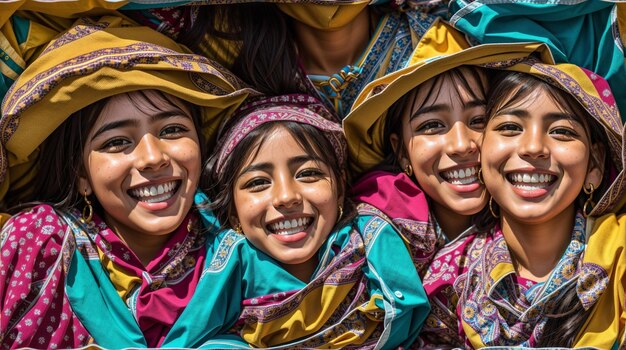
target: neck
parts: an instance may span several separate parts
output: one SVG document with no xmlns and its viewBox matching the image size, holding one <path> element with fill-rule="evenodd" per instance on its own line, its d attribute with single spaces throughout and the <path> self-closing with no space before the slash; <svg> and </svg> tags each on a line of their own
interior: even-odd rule
<svg viewBox="0 0 626 350">
<path fill-rule="evenodd" d="M 436 203 L 434 203 L 433 210 L 437 222 L 449 240 L 453 240 L 466 230 L 471 226 L 471 216 L 459 214 L 447 208 Z"/>
<path fill-rule="evenodd" d="M 163 247 L 171 236 L 171 234 L 161 235 L 155 235 L 137 234 L 129 235 L 124 233 L 113 225 L 108 225 L 117 235 L 139 259 L 145 268 L 155 258 L 157 254 Z"/>
<path fill-rule="evenodd" d="M 282 264 L 283 268 L 288 272 L 300 280 L 306 283 L 310 282 L 311 277 L 317 266 L 319 261 L 317 254 L 305 262 L 298 264 Z"/>
<path fill-rule="evenodd" d="M 536 223 L 519 222 L 502 211 L 501 225 L 503 234 L 519 276 L 539 282 L 546 281 L 570 242 L 575 218 L 575 210 L 572 206 L 546 222 Z"/>
<path fill-rule="evenodd" d="M 307 74 L 330 75 L 335 74 L 347 65 L 354 64 L 369 43 L 370 33 L 370 22 L 369 9 L 366 7 L 354 20 L 343 27 L 327 31 L 319 30 L 297 21 L 293 21 L 296 42 L 298 43 L 299 56 Z"/>
</svg>

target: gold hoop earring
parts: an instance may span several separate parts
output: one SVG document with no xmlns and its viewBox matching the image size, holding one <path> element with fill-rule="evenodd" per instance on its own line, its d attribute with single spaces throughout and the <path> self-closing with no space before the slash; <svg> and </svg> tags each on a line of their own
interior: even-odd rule
<svg viewBox="0 0 626 350">
<path fill-rule="evenodd" d="M 81 221 L 86 224 L 88 224 L 91 222 L 93 215 L 93 209 L 91 201 L 88 198 L 86 188 L 84 191 L 84 199 L 85 205 L 83 208 L 81 217 Z"/>
<path fill-rule="evenodd" d="M 234 227 L 234 231 L 238 234 L 242 235 L 243 234 L 243 230 L 241 224 L 238 222 Z"/>
<path fill-rule="evenodd" d="M 337 222 L 339 222 L 343 216 L 343 209 L 341 205 L 338 206 L 339 215 L 337 219 Z"/>
<path fill-rule="evenodd" d="M 404 169 L 404 173 L 408 176 L 411 177 L 413 174 L 413 170 L 411 165 L 409 164 L 407 164 Z"/>
<path fill-rule="evenodd" d="M 482 175 L 482 168 L 480 168 L 477 174 L 477 177 L 480 184 L 484 185 L 484 181 Z"/>
<path fill-rule="evenodd" d="M 595 190 L 594 184 L 590 183 L 589 184 L 589 189 L 588 189 L 584 187 L 583 188 L 584 193 L 588 195 L 588 197 L 584 204 L 583 209 L 583 216 L 586 218 L 590 215 L 593 210 L 594 206 L 595 208 L 595 204 L 593 201 L 593 194 Z"/>
<path fill-rule="evenodd" d="M 489 209 L 492 216 L 497 219 L 499 218 L 498 214 L 497 216 L 493 208 L 493 197 L 490 197 L 489 202 Z"/>
</svg>

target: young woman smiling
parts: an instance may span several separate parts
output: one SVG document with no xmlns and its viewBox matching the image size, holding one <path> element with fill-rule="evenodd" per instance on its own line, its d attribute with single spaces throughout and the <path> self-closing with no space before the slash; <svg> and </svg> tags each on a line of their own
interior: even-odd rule
<svg viewBox="0 0 626 350">
<path fill-rule="evenodd" d="M 402 239 L 380 212 L 366 205 L 356 209 L 346 197 L 344 165 L 346 160 L 346 143 L 340 126 L 332 121 L 332 116 L 318 100 L 305 95 L 284 95 L 252 102 L 224 125 L 220 151 L 213 156 L 207 166 L 210 176 L 203 179 L 213 202 L 204 204 L 215 211 L 202 211 L 203 219 L 214 224 L 215 218 L 233 228 L 218 234 L 215 255 L 221 257 L 207 273 L 219 288 L 207 298 L 216 298 L 215 294 L 222 293 L 221 300 L 228 304 L 224 311 L 244 306 L 234 327 L 246 343 L 257 347 L 310 348 L 392 348 L 412 344 L 429 309 L 418 276 Z M 198 319 L 215 317 L 208 314 L 197 314 Z M 389 260 L 388 251 L 394 251 L 394 258 Z"/>
<path fill-rule="evenodd" d="M 188 54 L 174 42 L 148 28 L 135 27 L 119 18 L 104 17 L 99 20 L 82 20 L 50 44 L 46 51 L 22 73 L 9 92 L 2 110 L 3 142 L 9 155 L 3 150 L 0 160 L 4 189 L 8 188 L 7 204 L 20 206 L 21 211 L 8 221 L 1 233 L 0 292 L 0 340 L 3 348 L 75 348 L 94 343 L 104 348 L 149 347 L 165 346 L 194 347 L 198 339 L 178 337 L 196 321 L 184 316 L 185 308 L 197 302 L 194 298 L 208 250 L 194 206 L 194 199 L 202 168 L 202 160 L 216 124 L 248 94 L 232 85 L 237 79 L 217 70 L 206 58 Z"/>
<path fill-rule="evenodd" d="M 624 314 L 625 238 L 626 216 L 610 213 L 619 211 L 624 199 L 622 137 L 620 116 L 607 82 L 600 76 L 571 64 L 548 65 L 533 58 L 513 64 L 495 79 L 487 110 L 488 119 L 483 138 L 481 160 L 483 180 L 492 197 L 482 216 L 479 231 L 440 250 L 423 281 L 431 300 L 447 300 L 449 304 L 435 302 L 431 320 L 438 326 L 421 335 L 432 343 L 477 348 L 488 346 L 577 347 L 612 348 L 618 346 L 624 334 Z"/>
</svg>

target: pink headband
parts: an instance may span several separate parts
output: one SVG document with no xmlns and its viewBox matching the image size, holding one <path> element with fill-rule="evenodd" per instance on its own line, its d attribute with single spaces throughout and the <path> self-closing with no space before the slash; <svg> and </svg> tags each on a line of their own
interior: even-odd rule
<svg viewBox="0 0 626 350">
<path fill-rule="evenodd" d="M 287 121 L 310 125 L 322 131 L 327 140 L 332 144 L 338 160 L 343 165 L 346 159 L 347 143 L 340 124 L 334 121 L 334 117 L 320 101 L 308 95 L 298 94 L 290 94 L 261 99 L 248 104 L 240 108 L 236 114 L 240 116 L 240 120 L 222 136 L 219 144 L 220 152 L 215 171 L 222 171 L 225 161 L 240 141 L 256 128 L 265 123 Z"/>
</svg>

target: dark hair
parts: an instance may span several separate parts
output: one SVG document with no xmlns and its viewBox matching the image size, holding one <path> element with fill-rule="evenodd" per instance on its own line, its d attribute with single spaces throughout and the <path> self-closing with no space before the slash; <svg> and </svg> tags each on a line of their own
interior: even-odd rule
<svg viewBox="0 0 626 350">
<path fill-rule="evenodd" d="M 302 92 L 306 92 L 304 88 L 300 86 L 294 77 L 300 74 L 298 67 L 297 52 L 288 16 L 282 13 L 275 4 L 255 3 L 202 6 L 199 9 L 198 17 L 189 32 L 181 36 L 179 40 L 198 53 L 204 53 L 201 45 L 206 44 L 210 47 L 224 45 L 224 41 L 229 41 L 229 45 L 235 45 L 239 46 L 236 57 L 230 57 L 226 59 L 234 62 L 230 69 L 234 74 L 262 93 L 269 95 L 275 95 Z"/>
<path fill-rule="evenodd" d="M 248 159 L 253 153 L 257 152 L 272 130 L 281 127 L 285 128 L 294 138 L 306 153 L 314 155 L 330 168 L 332 173 L 332 181 L 336 182 L 338 194 L 344 196 L 343 211 L 343 216 L 334 227 L 340 227 L 353 219 L 356 214 L 356 208 L 346 194 L 346 185 L 344 177 L 344 168 L 334 152 L 327 151 L 335 149 L 319 129 L 311 125 L 288 121 L 282 121 L 262 124 L 247 135 L 237 144 L 219 171 L 215 168 L 220 152 L 215 153 L 208 161 L 204 168 L 200 186 L 208 193 L 213 203 L 204 206 L 213 211 L 224 228 L 230 224 L 229 218 L 235 210 L 233 194 L 237 178 L 244 165 L 243 160 Z"/>
<path fill-rule="evenodd" d="M 87 137 L 97 119 L 111 98 L 109 97 L 98 101 L 72 114 L 48 136 L 41 146 L 37 159 L 37 175 L 31 183 L 12 188 L 7 197 L 7 207 L 14 207 L 9 210 L 14 212 L 38 202 L 44 202 L 63 209 L 74 207 L 81 204 L 83 195 L 78 188 L 78 178 L 86 173 L 83 161 L 83 153 Z M 201 112 L 199 108 L 184 101 L 190 107 L 191 115 L 199 137 L 201 154 L 203 160 L 206 153 L 206 148 L 201 131 Z M 128 97 L 133 104 L 146 103 L 155 108 L 159 108 L 151 100 L 152 96 L 148 96 L 142 91 L 136 91 L 139 96 L 128 92 Z M 172 96 L 157 90 L 158 94 L 171 103 L 175 103 Z M 95 200 L 95 210 L 102 213 L 102 209 Z"/>
<path fill-rule="evenodd" d="M 488 121 L 501 110 L 527 97 L 539 89 L 543 89 L 557 104 L 572 112 L 574 119 L 584 125 L 589 137 L 590 144 L 602 143 L 606 145 L 606 137 L 602 127 L 573 97 L 566 92 L 538 78 L 526 73 L 516 72 L 499 72 L 495 77 L 490 94 L 487 100 L 487 115 Z M 544 327 L 542 337 L 537 340 L 537 347 L 555 346 L 564 347 L 571 347 L 577 334 L 586 320 L 591 310 L 585 310 L 577 295 L 575 282 L 562 294 L 562 298 L 554 303 L 554 309 L 547 310 L 548 321 Z M 478 216 L 480 230 L 488 230 L 495 225 L 496 220 L 486 207 Z M 602 182 L 594 194 L 595 201 L 605 192 L 609 184 L 609 171 L 605 171 Z M 575 202 L 576 208 L 581 209 L 587 197 L 582 190 Z M 610 169 L 610 157 L 607 152 L 604 161 L 604 169 Z M 595 154 L 591 153 L 591 161 L 598 165 L 600 161 Z"/>
<path fill-rule="evenodd" d="M 403 141 L 403 133 L 402 116 L 408 107 L 411 114 L 422 106 L 415 106 L 418 93 L 420 89 L 424 88 L 424 84 L 421 84 L 403 96 L 398 100 L 388 109 L 384 127 L 384 141 L 383 151 L 386 157 L 377 167 L 382 170 L 398 173 L 402 171 L 398 159 L 403 156 L 406 156 L 406 150 L 402 147 Z M 476 81 L 483 82 L 479 72 L 489 72 L 479 67 L 471 66 L 460 66 L 440 74 L 430 79 L 432 82 L 428 91 L 424 102 L 429 101 L 432 96 L 438 96 L 441 92 L 442 85 L 444 81 L 449 80 L 462 83 L 459 85 L 455 85 L 457 92 L 464 91 L 470 94 L 473 99 L 480 100 L 485 100 L 487 93 L 486 88 L 483 84 L 479 84 L 480 91 L 474 91 L 468 80 L 463 73 L 466 72 Z M 399 145 L 396 150 L 393 149 L 390 140 L 392 134 L 397 134 L 400 140 Z"/>
</svg>

